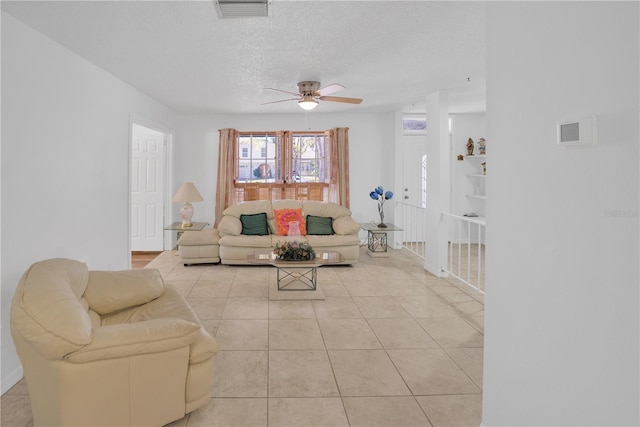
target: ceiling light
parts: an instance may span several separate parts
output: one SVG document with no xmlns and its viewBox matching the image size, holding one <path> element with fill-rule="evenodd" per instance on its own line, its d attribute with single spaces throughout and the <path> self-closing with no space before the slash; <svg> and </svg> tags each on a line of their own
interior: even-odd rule
<svg viewBox="0 0 640 427">
<path fill-rule="evenodd" d="M 305 95 L 302 100 L 298 101 L 298 104 L 302 109 L 307 110 L 311 110 L 315 109 L 318 105 L 318 102 L 310 95 Z"/>
</svg>

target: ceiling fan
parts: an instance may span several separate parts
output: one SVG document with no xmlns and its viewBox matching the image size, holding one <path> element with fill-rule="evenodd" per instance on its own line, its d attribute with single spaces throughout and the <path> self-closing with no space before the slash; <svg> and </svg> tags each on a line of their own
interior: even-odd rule
<svg viewBox="0 0 640 427">
<path fill-rule="evenodd" d="M 343 85 L 337 84 L 333 84 L 320 88 L 320 82 L 314 81 L 304 81 L 298 83 L 298 93 L 272 88 L 265 88 L 265 89 L 294 95 L 297 97 L 264 103 L 261 105 L 290 101 L 297 101 L 299 106 L 305 110 L 311 110 L 317 107 L 319 99 L 321 101 L 338 102 L 356 104 L 360 104 L 363 99 L 355 98 L 339 97 L 326 95 L 345 89 Z"/>
</svg>

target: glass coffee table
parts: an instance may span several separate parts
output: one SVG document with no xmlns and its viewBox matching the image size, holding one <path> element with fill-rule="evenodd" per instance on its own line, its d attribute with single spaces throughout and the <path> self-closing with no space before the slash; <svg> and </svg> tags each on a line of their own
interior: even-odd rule
<svg viewBox="0 0 640 427">
<path fill-rule="evenodd" d="M 317 288 L 317 268 L 323 265 L 332 264 L 337 264 L 343 262 L 344 258 L 341 253 L 334 251 L 316 251 L 316 257 L 308 261 L 291 261 L 279 260 L 270 248 L 264 250 L 251 252 L 247 256 L 247 262 L 254 264 L 273 265 L 277 270 L 277 291 L 315 291 Z"/>
</svg>

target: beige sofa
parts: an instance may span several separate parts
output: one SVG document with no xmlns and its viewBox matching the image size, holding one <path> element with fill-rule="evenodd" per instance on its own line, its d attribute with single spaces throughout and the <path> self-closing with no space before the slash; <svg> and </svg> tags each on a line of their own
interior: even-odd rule
<svg viewBox="0 0 640 427">
<path fill-rule="evenodd" d="M 302 235 L 298 240 L 307 242 L 317 251 L 327 250 L 340 252 L 344 258 L 343 264 L 354 264 L 358 262 L 360 241 L 358 235 L 360 225 L 352 219 L 350 210 L 338 204 L 314 201 L 280 200 L 276 201 L 255 201 L 245 202 L 231 206 L 225 210 L 217 228 L 220 236 L 219 241 L 219 254 L 222 264 L 228 264 L 239 265 L 248 264 L 247 255 L 253 251 L 275 247 L 276 243 L 288 240 L 287 236 L 276 235 L 276 225 L 273 211 L 283 209 L 302 209 L 303 217 L 310 215 L 318 217 L 332 218 L 331 225 L 335 234 L 329 235 Z M 241 215 L 251 215 L 256 214 L 266 212 L 270 234 L 259 236 L 242 234 L 242 228 Z"/>
<path fill-rule="evenodd" d="M 50 259 L 33 264 L 22 277 L 12 302 L 11 315 L 11 331 L 23 368 L 30 396 L 35 425 L 62 426 L 158 426 L 167 424 L 208 403 L 213 382 L 214 356 L 218 351 L 217 343 L 202 326 L 195 313 L 175 288 L 164 284 L 158 270 L 149 269 L 115 272 L 91 271 L 81 262 L 65 259 Z"/>
</svg>

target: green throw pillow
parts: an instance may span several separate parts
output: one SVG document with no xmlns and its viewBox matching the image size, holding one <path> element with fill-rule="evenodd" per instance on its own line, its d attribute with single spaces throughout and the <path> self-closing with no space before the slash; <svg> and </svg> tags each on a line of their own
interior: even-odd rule
<svg viewBox="0 0 640 427">
<path fill-rule="evenodd" d="M 332 217 L 322 217 L 310 215 L 306 215 L 306 221 L 307 235 L 331 235 L 335 234 L 332 225 Z"/>
<path fill-rule="evenodd" d="M 268 235 L 269 233 L 266 213 L 261 213 L 250 215 L 240 215 L 240 220 L 242 224 L 242 228 L 241 235 Z"/>
</svg>

